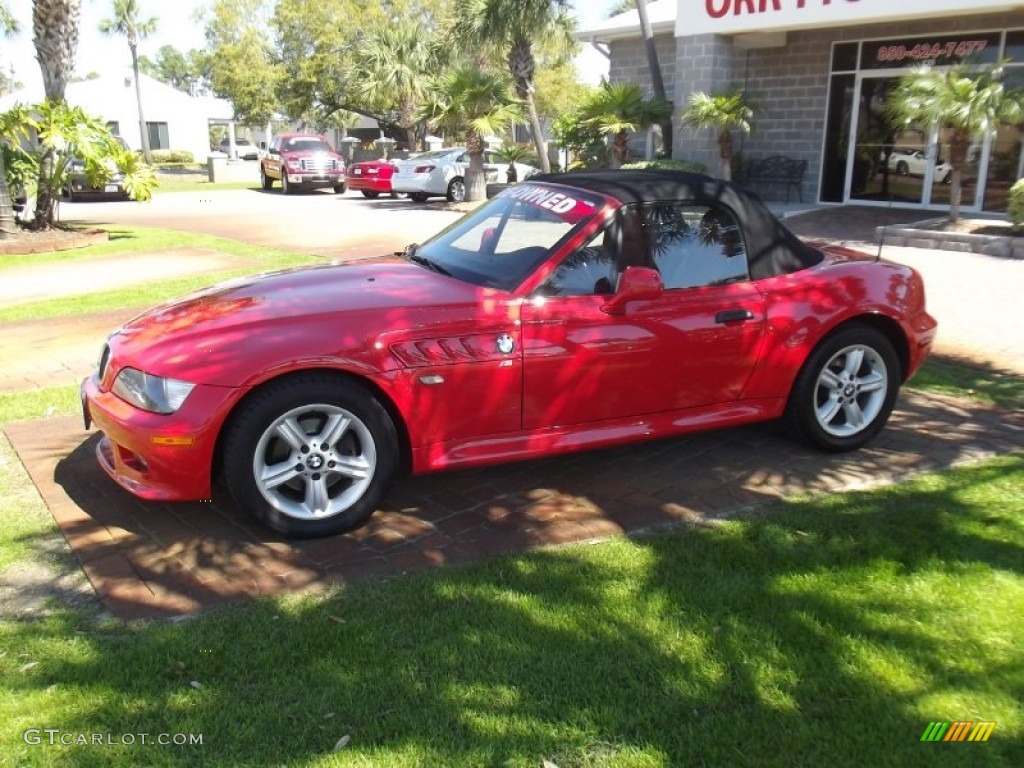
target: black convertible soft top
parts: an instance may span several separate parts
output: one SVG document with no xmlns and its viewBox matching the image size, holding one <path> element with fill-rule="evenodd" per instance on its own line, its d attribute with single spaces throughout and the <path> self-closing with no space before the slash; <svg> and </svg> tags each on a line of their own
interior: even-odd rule
<svg viewBox="0 0 1024 768">
<path fill-rule="evenodd" d="M 545 174 L 531 177 L 529 181 L 568 185 L 610 196 L 625 204 L 672 202 L 685 202 L 700 205 L 724 206 L 733 212 L 744 233 L 751 277 L 756 280 L 793 272 L 816 265 L 824 258 L 819 251 L 803 243 L 779 221 L 756 195 L 732 183 L 700 174 L 666 170 L 603 170 Z"/>
</svg>

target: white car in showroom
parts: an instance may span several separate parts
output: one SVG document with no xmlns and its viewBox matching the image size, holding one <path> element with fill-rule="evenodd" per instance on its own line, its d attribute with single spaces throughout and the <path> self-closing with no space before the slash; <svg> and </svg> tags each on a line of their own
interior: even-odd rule
<svg viewBox="0 0 1024 768">
<path fill-rule="evenodd" d="M 890 171 L 902 176 L 924 176 L 928 165 L 931 161 L 927 154 L 921 149 L 907 148 L 894 148 L 889 157 L 888 165 Z M 933 178 L 934 183 L 950 183 L 952 176 L 952 166 L 940 158 L 936 163 Z"/>
<path fill-rule="evenodd" d="M 393 192 L 408 194 L 413 201 L 422 202 L 432 196 L 444 196 L 451 202 L 461 202 L 465 200 L 465 175 L 469 166 L 469 153 L 465 147 L 451 147 L 421 153 L 407 159 L 395 162 L 396 169 L 392 177 L 391 188 Z M 494 152 L 488 150 L 484 155 L 485 174 L 487 183 L 504 183 L 509 163 L 499 160 Z M 518 182 L 540 172 L 538 168 L 519 162 L 511 164 L 515 167 Z"/>
</svg>

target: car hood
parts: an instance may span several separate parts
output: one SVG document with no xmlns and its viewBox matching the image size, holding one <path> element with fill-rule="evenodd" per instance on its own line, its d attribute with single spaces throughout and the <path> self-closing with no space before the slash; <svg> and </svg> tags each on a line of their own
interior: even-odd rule
<svg viewBox="0 0 1024 768">
<path fill-rule="evenodd" d="M 128 365 L 158 375 L 206 384 L 241 385 L 261 371 L 305 359 L 359 361 L 379 371 L 380 335 L 399 329 L 429 333 L 430 326 L 477 304 L 482 294 L 495 292 L 440 275 L 398 258 L 380 258 L 349 264 L 315 266 L 249 277 L 223 283 L 157 307 L 129 321 L 110 338 L 111 356 L 118 368 Z"/>
</svg>

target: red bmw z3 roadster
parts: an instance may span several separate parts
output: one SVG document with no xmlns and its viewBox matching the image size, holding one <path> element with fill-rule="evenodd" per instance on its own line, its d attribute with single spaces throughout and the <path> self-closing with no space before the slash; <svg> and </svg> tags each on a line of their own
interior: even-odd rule
<svg viewBox="0 0 1024 768">
<path fill-rule="evenodd" d="M 86 419 L 104 432 L 96 453 L 104 470 L 121 486 L 147 500 L 207 499 L 218 471 L 236 502 L 275 530 L 294 536 L 328 535 L 358 526 L 371 516 L 398 471 L 417 473 L 536 457 L 781 418 L 801 437 L 825 451 L 856 450 L 884 427 L 900 388 L 927 356 L 937 325 L 926 311 L 923 283 L 914 270 L 841 247 L 819 247 L 797 240 L 756 197 L 731 184 L 700 175 L 660 171 L 609 171 L 540 176 L 506 190 L 426 242 L 389 256 L 274 273 L 223 283 L 148 311 L 109 336 L 96 372 L 81 384 Z"/>
</svg>

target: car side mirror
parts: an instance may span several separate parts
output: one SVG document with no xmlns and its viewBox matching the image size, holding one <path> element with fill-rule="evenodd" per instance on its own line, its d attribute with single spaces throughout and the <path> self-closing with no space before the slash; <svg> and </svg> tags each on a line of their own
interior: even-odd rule
<svg viewBox="0 0 1024 768">
<path fill-rule="evenodd" d="M 603 312 L 613 315 L 623 314 L 629 301 L 657 299 L 664 291 L 664 286 L 658 271 L 652 268 L 632 266 L 626 268 L 620 277 L 618 287 L 616 291 L 601 308 Z"/>
<path fill-rule="evenodd" d="M 259 143 L 259 147 L 262 151 L 267 149 L 267 145 L 265 141 L 260 141 Z"/>
</svg>

